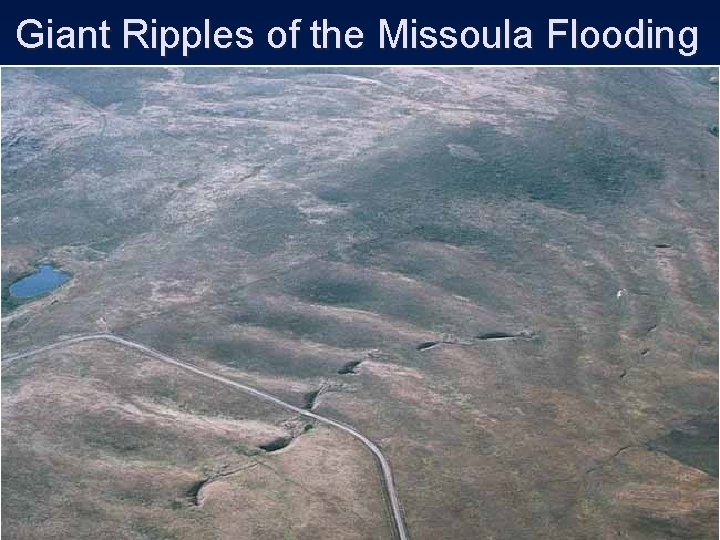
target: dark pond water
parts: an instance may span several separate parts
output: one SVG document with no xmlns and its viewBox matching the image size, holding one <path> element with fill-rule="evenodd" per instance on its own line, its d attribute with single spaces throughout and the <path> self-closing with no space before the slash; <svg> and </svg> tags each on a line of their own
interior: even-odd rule
<svg viewBox="0 0 720 540">
<path fill-rule="evenodd" d="M 59 271 L 50 264 L 41 264 L 36 272 L 21 279 L 10 286 L 9 290 L 11 295 L 19 298 L 31 298 L 45 294 L 54 290 L 69 280 L 70 276 L 66 273 Z"/>
</svg>

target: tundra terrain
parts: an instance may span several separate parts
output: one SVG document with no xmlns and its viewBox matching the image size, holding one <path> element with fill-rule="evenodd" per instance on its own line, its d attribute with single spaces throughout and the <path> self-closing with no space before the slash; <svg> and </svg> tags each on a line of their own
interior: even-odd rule
<svg viewBox="0 0 720 540">
<path fill-rule="evenodd" d="M 9 357 L 75 336 L 108 332 L 352 426 L 379 446 L 391 466 L 409 536 L 413 539 L 600 539 L 717 538 L 718 532 L 718 70 L 698 69 L 404 68 L 2 69 L 2 201 L 3 355 Z M 392 538 L 395 533 L 381 471 L 368 448 L 345 433 L 113 343 L 92 341 L 52 349 L 4 365 L 2 381 L 2 525 L 7 538 Z M 14 299 L 8 286 L 48 261 L 72 277 L 61 288 L 35 299 Z"/>
</svg>

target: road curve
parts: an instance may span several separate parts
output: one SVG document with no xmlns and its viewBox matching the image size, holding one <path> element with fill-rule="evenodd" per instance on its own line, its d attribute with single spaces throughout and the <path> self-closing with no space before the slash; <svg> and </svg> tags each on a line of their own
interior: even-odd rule
<svg viewBox="0 0 720 540">
<path fill-rule="evenodd" d="M 193 365 L 164 354 L 149 347 L 111 334 L 88 334 L 61 340 L 52 344 L 22 353 L 10 355 L 2 359 L 2 364 L 7 365 L 19 360 L 61 347 L 88 341 L 103 340 L 122 345 L 142 352 L 164 362 L 232 387 L 236 388 L 259 398 L 273 403 L 303 416 L 337 428 L 349 434 L 364 444 L 373 454 L 380 465 L 397 535 L 399 540 L 410 540 L 404 523 L 399 498 L 396 490 L 390 465 L 388 461 L 378 446 L 351 426 L 293 405 L 284 401 L 279 398 L 252 387 L 204 370 Z"/>
</svg>

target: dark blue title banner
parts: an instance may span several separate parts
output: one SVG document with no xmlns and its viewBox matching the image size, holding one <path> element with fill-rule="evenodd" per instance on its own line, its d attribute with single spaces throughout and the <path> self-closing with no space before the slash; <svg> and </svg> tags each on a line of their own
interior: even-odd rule
<svg viewBox="0 0 720 540">
<path fill-rule="evenodd" d="M 171 64 L 226 65 L 462 64 L 467 65 L 511 64 L 524 65 L 654 65 L 665 64 L 710 65 L 719 62 L 718 22 L 710 7 L 678 5 L 672 8 L 589 4 L 584 6 L 535 5 L 531 10 L 519 4 L 455 6 L 442 2 L 420 8 L 346 3 L 327 7 L 294 5 L 288 9 L 269 4 L 216 6 L 194 3 L 183 9 L 125 3 L 86 6 L 29 2 L 11 5 L 2 16 L 0 63 L 4 65 L 163 65 Z"/>
</svg>

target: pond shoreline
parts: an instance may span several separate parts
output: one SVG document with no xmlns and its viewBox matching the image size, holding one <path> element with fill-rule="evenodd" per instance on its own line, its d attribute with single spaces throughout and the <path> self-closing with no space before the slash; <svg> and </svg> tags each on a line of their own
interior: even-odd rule
<svg viewBox="0 0 720 540">
<path fill-rule="evenodd" d="M 50 294 L 72 279 L 72 274 L 61 270 L 51 261 L 45 261 L 36 265 L 33 271 L 24 273 L 18 276 L 10 283 L 3 286 L 2 295 L 3 310 L 11 310 L 22 304 Z"/>
</svg>

